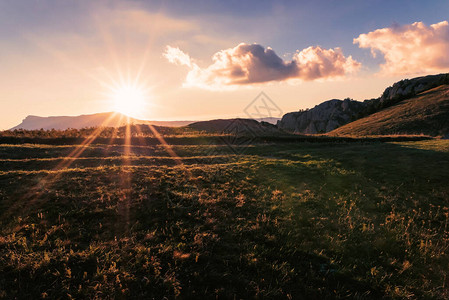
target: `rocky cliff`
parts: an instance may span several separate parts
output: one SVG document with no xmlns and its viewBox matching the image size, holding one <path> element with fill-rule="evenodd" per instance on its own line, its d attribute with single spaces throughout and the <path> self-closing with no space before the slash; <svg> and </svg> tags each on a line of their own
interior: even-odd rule
<svg viewBox="0 0 449 300">
<path fill-rule="evenodd" d="M 422 92 L 417 95 L 403 100 L 396 105 L 392 105 L 372 114 L 340 127 L 327 134 L 334 136 L 363 136 L 386 135 L 426 135 L 446 138 L 449 137 L 449 86 L 444 84 L 432 89 Z"/>
<path fill-rule="evenodd" d="M 277 124 L 279 128 L 297 133 L 312 134 L 329 132 L 336 128 L 353 120 L 353 117 L 365 108 L 365 104 L 361 102 L 348 99 L 342 100 L 334 99 L 322 103 L 309 110 L 287 113 L 282 118 Z"/>
<path fill-rule="evenodd" d="M 436 75 L 432 75 L 410 79 L 402 80 L 396 83 L 392 86 L 387 88 L 379 99 L 379 102 L 386 103 L 399 99 L 409 98 L 414 96 L 420 93 L 431 89 L 444 84 L 449 84 L 449 74 L 440 74 Z"/>
<path fill-rule="evenodd" d="M 415 96 L 423 92 L 445 84 L 449 84 L 449 74 L 439 74 L 402 80 L 385 89 L 380 98 L 368 100 L 361 102 L 349 99 L 341 100 L 330 100 L 322 103 L 309 110 L 287 113 L 282 118 L 277 124 L 279 128 L 297 133 L 309 134 L 324 133 L 331 131 L 341 126 L 379 111 L 383 109 L 394 105 L 401 101 Z"/>
</svg>

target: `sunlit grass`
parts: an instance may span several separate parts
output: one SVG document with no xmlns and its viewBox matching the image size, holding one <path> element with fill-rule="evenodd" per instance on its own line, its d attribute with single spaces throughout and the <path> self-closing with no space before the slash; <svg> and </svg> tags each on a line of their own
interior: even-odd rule
<svg viewBox="0 0 449 300">
<path fill-rule="evenodd" d="M 0 145 L 0 297 L 9 298 L 92 298 L 96 297 L 135 298 L 191 297 L 196 298 L 300 298 L 445 298 L 449 297 L 446 279 L 449 256 L 449 190 L 447 186 L 449 175 L 449 152 L 447 140 L 383 143 L 377 142 L 339 143 L 254 143 L 237 156 L 227 145 L 170 145 L 138 145 L 91 144 L 67 167 L 55 169 L 60 160 L 78 146 Z M 37 186 L 49 173 L 59 173 L 51 186 Z M 32 201 L 24 197 L 29 188 L 40 187 L 40 195 Z"/>
</svg>

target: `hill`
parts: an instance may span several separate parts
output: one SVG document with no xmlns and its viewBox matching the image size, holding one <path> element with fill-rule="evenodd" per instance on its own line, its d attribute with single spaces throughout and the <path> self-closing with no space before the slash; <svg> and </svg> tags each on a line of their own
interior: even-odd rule
<svg viewBox="0 0 449 300">
<path fill-rule="evenodd" d="M 449 136 L 449 85 L 441 85 L 441 86 L 428 90 L 408 99 L 403 100 L 396 104 L 381 110 L 375 113 L 345 125 L 334 130 L 329 133 L 331 135 L 348 135 L 355 136 L 378 135 L 405 134 L 422 134 L 434 136 Z"/>
<path fill-rule="evenodd" d="M 196 130 L 208 132 L 223 133 L 229 133 L 237 135 L 261 135 L 277 133 L 282 132 L 276 126 L 270 123 L 262 121 L 262 122 L 252 119 L 245 119 L 237 118 L 235 119 L 219 119 L 207 121 L 202 121 L 193 123 L 187 126 L 190 128 Z"/>
<path fill-rule="evenodd" d="M 279 120 L 281 120 L 281 118 L 275 117 L 265 117 L 263 118 L 254 118 L 254 120 L 256 120 L 260 122 L 264 122 L 269 123 L 275 125 L 276 125 Z"/>
<path fill-rule="evenodd" d="M 119 113 L 111 112 L 104 113 L 100 113 L 76 116 L 58 116 L 44 117 L 29 115 L 18 125 L 9 130 L 22 129 L 30 130 L 41 129 L 51 129 L 62 130 L 70 128 L 79 129 L 89 127 L 96 127 L 100 126 L 113 127 L 119 127 L 128 123 L 139 124 L 149 124 L 161 126 L 176 127 L 185 126 L 195 121 L 150 121 L 131 118 Z"/>
<path fill-rule="evenodd" d="M 449 74 L 437 74 L 409 79 L 405 79 L 395 83 L 386 89 L 379 98 L 366 100 L 362 102 L 349 99 L 345 99 L 344 101 L 335 99 L 324 102 L 311 109 L 297 111 L 285 114 L 278 123 L 279 128 L 298 133 L 309 134 L 324 133 L 329 132 L 339 127 L 372 114 L 399 103 L 404 100 L 411 98 L 421 93 L 442 85 L 449 84 Z"/>
<path fill-rule="evenodd" d="M 148 124 L 167 127 L 182 127 L 197 122 L 195 121 L 155 121 L 141 120 L 129 117 L 123 114 L 112 112 L 107 112 L 103 113 L 74 116 L 57 116 L 43 117 L 31 115 L 27 116 L 20 124 L 10 129 L 11 130 L 21 129 L 30 130 L 37 130 L 42 129 L 49 130 L 53 129 L 58 130 L 63 130 L 71 128 L 76 129 L 101 126 L 108 127 L 120 127 L 126 125 L 127 123 L 136 124 Z M 266 122 L 272 124 L 276 124 L 279 118 L 271 117 L 255 119 L 260 122 Z"/>
</svg>

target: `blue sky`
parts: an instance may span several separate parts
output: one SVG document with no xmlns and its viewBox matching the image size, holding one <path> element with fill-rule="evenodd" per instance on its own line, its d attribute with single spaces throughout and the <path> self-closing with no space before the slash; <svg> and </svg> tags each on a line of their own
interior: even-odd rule
<svg viewBox="0 0 449 300">
<path fill-rule="evenodd" d="M 241 116 L 244 105 L 261 91 L 268 92 L 285 112 L 312 106 L 330 98 L 350 97 L 360 100 L 378 96 L 385 87 L 400 79 L 424 74 L 449 71 L 448 65 L 442 55 L 449 43 L 445 23 L 434 28 L 429 25 L 449 20 L 449 1 L 443 1 L 251 1 L 108 1 L 42 0 L 24 1 L 2 0 L 0 4 L 0 63 L 4 66 L 0 71 L 0 102 L 4 115 L 0 128 L 12 127 L 28 114 L 45 115 L 73 115 L 111 110 L 107 86 L 125 84 L 119 80 L 121 72 L 129 72 L 134 79 L 139 72 L 139 87 L 144 85 L 149 94 L 147 106 L 134 115 L 146 119 L 200 119 Z M 279 71 L 265 55 L 257 57 L 246 45 L 256 44 L 268 50 L 269 46 L 286 65 L 293 60 L 297 73 L 287 75 Z M 178 54 L 189 58 L 188 63 L 180 63 L 175 56 L 169 62 L 165 52 L 168 47 L 179 50 Z M 425 38 L 423 44 L 408 44 L 400 36 L 405 34 L 417 34 Z M 254 61 L 242 63 L 243 57 L 249 56 L 267 60 L 265 64 L 254 66 Z M 214 61 L 211 57 L 218 52 L 233 57 L 233 61 Z M 436 49 L 431 60 L 427 60 L 419 51 Z M 410 58 L 411 62 L 401 63 L 408 57 L 405 49 L 416 49 L 417 54 Z M 352 41 L 366 33 L 365 47 Z M 380 36 L 375 31 L 381 29 L 389 31 Z M 322 69 L 324 61 L 333 64 Z M 374 58 L 370 50 L 374 50 L 379 54 Z M 319 74 L 311 71 L 321 67 Z M 252 80 L 257 74 L 258 83 Z M 266 71 L 268 76 L 258 76 Z M 411 25 L 421 21 L 423 25 Z M 311 47 L 307 52 L 300 52 Z"/>
</svg>

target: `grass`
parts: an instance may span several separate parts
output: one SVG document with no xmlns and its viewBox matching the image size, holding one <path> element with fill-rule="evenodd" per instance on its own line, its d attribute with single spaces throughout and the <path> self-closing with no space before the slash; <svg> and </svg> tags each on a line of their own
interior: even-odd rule
<svg viewBox="0 0 449 300">
<path fill-rule="evenodd" d="M 176 144 L 170 147 L 179 157 L 174 159 L 164 146 L 153 144 L 128 147 L 117 144 L 90 144 L 76 161 L 65 159 L 77 145 L 13 144 L 0 146 L 0 298 L 248 298 L 299 299 L 347 298 L 368 299 L 391 298 L 403 299 L 414 298 L 444 299 L 449 297 L 447 270 L 449 262 L 449 187 L 449 141 L 441 140 L 386 142 L 369 141 L 336 143 L 327 141 L 317 143 L 257 142 L 242 146 L 212 145 L 205 143 Z"/>
<path fill-rule="evenodd" d="M 327 134 L 329 135 L 348 136 L 390 135 L 399 134 L 420 134 L 434 136 L 444 136 L 448 134 L 447 130 L 449 110 L 449 100 L 448 96 L 449 90 L 449 85 L 442 85 L 419 94 L 373 114 L 340 127 Z"/>
</svg>

